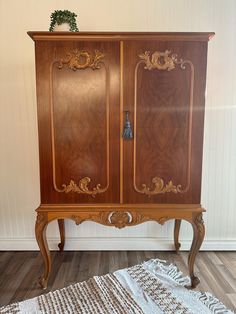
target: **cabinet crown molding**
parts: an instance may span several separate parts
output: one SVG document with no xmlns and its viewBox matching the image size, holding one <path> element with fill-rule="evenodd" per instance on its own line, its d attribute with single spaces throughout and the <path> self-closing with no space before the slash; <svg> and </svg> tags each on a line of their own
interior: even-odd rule
<svg viewBox="0 0 236 314">
<path fill-rule="evenodd" d="M 216 34 L 213 32 L 59 32 L 37 31 L 29 31 L 28 34 L 34 41 L 42 41 L 75 40 L 79 39 L 96 40 L 113 40 L 117 41 L 122 40 L 139 40 L 141 39 L 146 40 L 150 40 L 169 41 L 208 41 Z"/>
</svg>

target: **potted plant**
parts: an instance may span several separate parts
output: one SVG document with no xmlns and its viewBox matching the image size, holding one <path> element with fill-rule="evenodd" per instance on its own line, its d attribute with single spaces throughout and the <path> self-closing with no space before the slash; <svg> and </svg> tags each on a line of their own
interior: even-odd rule
<svg viewBox="0 0 236 314">
<path fill-rule="evenodd" d="M 74 13 L 67 10 L 55 10 L 51 15 L 50 17 L 51 21 L 49 31 L 66 31 L 77 32 L 79 31 L 76 23 L 76 19 L 77 15 Z"/>
</svg>

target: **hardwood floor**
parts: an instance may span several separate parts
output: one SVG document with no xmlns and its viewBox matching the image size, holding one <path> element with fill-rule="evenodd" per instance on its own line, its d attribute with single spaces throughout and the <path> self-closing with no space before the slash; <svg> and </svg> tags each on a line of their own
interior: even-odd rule
<svg viewBox="0 0 236 314">
<path fill-rule="evenodd" d="M 188 275 L 187 264 L 187 252 L 180 252 L 178 255 L 174 252 L 130 251 L 110 251 L 68 252 L 51 252 L 52 258 L 52 272 L 49 281 L 49 286 L 47 290 L 41 290 L 37 283 L 37 279 L 41 274 L 43 267 L 42 259 L 39 252 L 10 252 L 0 252 L 0 306 L 34 297 L 52 290 L 58 289 L 70 284 L 80 281 L 86 280 L 95 275 L 102 275 L 123 268 L 128 267 L 152 258 L 160 258 L 175 263 L 184 274 Z M 196 260 L 196 274 L 200 277 L 201 283 L 197 288 L 199 290 L 209 291 L 217 297 L 227 306 L 233 310 L 236 310 L 236 252 L 200 252 Z"/>
</svg>

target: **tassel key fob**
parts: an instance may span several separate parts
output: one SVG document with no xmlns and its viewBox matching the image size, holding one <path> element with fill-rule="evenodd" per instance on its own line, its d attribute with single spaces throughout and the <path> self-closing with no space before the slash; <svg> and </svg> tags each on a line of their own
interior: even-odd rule
<svg viewBox="0 0 236 314">
<path fill-rule="evenodd" d="M 125 111 L 125 115 L 126 115 L 124 127 L 123 131 L 123 135 L 122 135 L 124 139 L 128 140 L 129 139 L 133 139 L 133 134 L 130 121 L 129 120 L 129 115 L 130 111 Z"/>
</svg>

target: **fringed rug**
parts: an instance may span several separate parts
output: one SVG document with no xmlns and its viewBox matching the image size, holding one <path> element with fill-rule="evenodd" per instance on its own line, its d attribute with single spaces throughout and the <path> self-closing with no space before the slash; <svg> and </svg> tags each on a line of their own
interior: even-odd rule
<svg viewBox="0 0 236 314">
<path fill-rule="evenodd" d="M 98 313 L 105 314 L 117 314 L 138 313 L 157 314 L 161 313 L 176 314 L 206 314 L 210 313 L 223 314 L 223 313 L 232 314 L 233 312 L 225 307 L 221 302 L 209 293 L 188 290 L 183 286 L 191 284 L 188 277 L 183 277 L 181 272 L 173 265 L 167 265 L 165 261 L 154 259 L 132 267 L 116 271 L 116 272 L 99 277 L 93 277 L 87 281 L 74 284 L 62 289 L 31 299 L 22 302 L 16 303 L 0 308 L 0 313 L 28 313 L 32 314 L 36 313 L 55 314 L 53 313 L 64 314 L 69 313 L 94 314 Z"/>
</svg>

